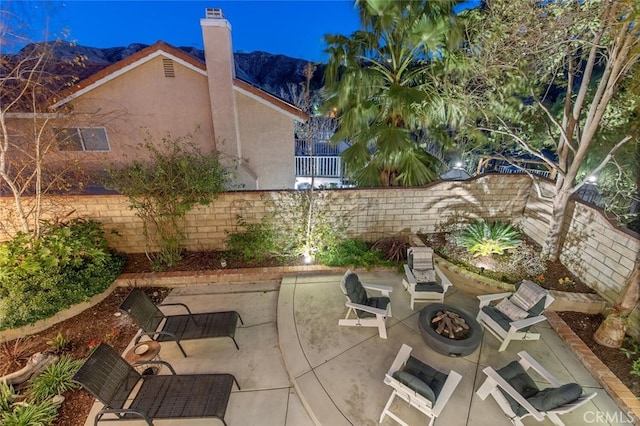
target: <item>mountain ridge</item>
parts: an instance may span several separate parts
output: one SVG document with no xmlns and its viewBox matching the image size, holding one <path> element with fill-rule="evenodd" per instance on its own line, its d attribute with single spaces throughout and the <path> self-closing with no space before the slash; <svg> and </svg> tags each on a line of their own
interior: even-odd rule
<svg viewBox="0 0 640 426">
<path fill-rule="evenodd" d="M 303 59 L 290 57 L 280 54 L 273 54 L 261 51 L 247 52 L 235 52 L 233 56 L 237 77 L 279 97 L 289 98 L 289 84 L 298 85 L 305 81 L 304 68 L 308 63 L 312 63 L 316 68 L 311 83 L 312 90 L 317 90 L 322 86 L 323 74 L 326 67 L 325 63 L 316 63 Z M 56 59 L 62 61 L 75 61 L 80 57 L 85 64 L 106 65 L 111 65 L 149 46 L 142 43 L 132 43 L 127 46 L 122 46 L 103 48 L 79 45 L 65 42 L 54 42 L 53 47 L 53 54 Z M 205 63 L 204 50 L 186 46 L 179 46 L 177 48 Z M 43 43 L 33 43 L 24 47 L 16 56 L 24 55 Z"/>
</svg>

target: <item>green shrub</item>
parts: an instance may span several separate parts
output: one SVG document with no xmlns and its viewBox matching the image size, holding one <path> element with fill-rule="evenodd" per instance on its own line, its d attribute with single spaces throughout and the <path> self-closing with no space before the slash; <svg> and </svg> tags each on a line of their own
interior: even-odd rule
<svg viewBox="0 0 640 426">
<path fill-rule="evenodd" d="M 78 371 L 84 360 L 77 360 L 68 355 L 63 355 L 55 362 L 49 365 L 39 374 L 29 381 L 30 385 L 28 392 L 28 400 L 35 402 L 41 402 L 56 395 L 60 395 L 66 391 L 78 388 L 77 384 L 71 381 L 72 377 Z"/>
<path fill-rule="evenodd" d="M 245 231 L 240 231 L 229 234 L 227 241 L 227 250 L 231 256 L 236 256 L 248 262 L 258 263 L 268 258 L 279 254 L 275 233 L 267 218 L 258 223 L 247 223 L 239 217 L 238 222 L 238 226 L 243 227 Z"/>
<path fill-rule="evenodd" d="M 0 244 L 0 330 L 19 327 L 48 317 L 105 290 L 122 271 L 126 260 L 125 255 L 110 251 L 100 223 L 78 219 L 63 225 L 51 223 L 45 223 L 41 238 L 34 240 L 30 234 L 20 233 L 11 240 Z"/>
<path fill-rule="evenodd" d="M 182 137 L 173 137 L 169 135 L 163 138 L 161 143 L 155 143 L 150 135 L 136 148 L 139 152 L 135 160 L 124 165 L 114 164 L 107 171 L 110 179 L 107 184 L 128 197 L 130 206 L 143 221 L 143 232 L 150 247 L 158 246 L 159 252 L 149 254 L 155 270 L 163 270 L 176 265 L 183 255 L 185 240 L 185 215 L 196 205 L 209 205 L 230 182 L 231 174 L 221 162 L 219 152 L 202 153 L 195 142 L 194 135 L 190 133 Z M 150 158 L 145 162 L 139 158 Z"/>
<path fill-rule="evenodd" d="M 384 265 L 389 266 L 394 264 L 386 259 L 383 251 L 372 249 L 372 245 L 364 241 L 352 239 L 348 239 L 334 245 L 325 247 L 316 254 L 316 261 L 327 266 L 356 266 L 369 267 L 375 265 Z"/>
<path fill-rule="evenodd" d="M 483 256 L 494 254 L 502 255 L 507 250 L 520 246 L 521 242 L 521 232 L 512 225 L 498 221 L 490 222 L 486 219 L 482 220 L 475 220 L 461 230 L 456 239 L 457 243 L 461 246 L 465 247 L 474 257 Z"/>
<path fill-rule="evenodd" d="M 52 424 L 57 419 L 59 404 L 50 399 L 48 399 L 36 404 L 29 403 L 19 404 L 14 404 L 12 411 L 2 413 L 1 421 L 2 426 L 47 426 Z"/>
</svg>

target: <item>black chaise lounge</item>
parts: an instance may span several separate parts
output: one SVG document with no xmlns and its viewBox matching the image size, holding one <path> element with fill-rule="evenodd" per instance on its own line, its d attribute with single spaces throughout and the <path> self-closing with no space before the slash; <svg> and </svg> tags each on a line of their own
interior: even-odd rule
<svg viewBox="0 0 640 426">
<path fill-rule="evenodd" d="M 74 382 L 78 383 L 100 401 L 105 407 L 95 415 L 94 426 L 108 413 L 116 418 L 109 416 L 104 421 L 143 419 L 149 425 L 153 425 L 153 419 L 172 419 L 218 418 L 226 425 L 224 417 L 234 383 L 240 389 L 235 377 L 230 374 L 193 374 L 177 375 L 169 363 L 162 361 L 150 361 L 166 365 L 173 374 L 167 375 L 141 375 L 111 347 L 104 343 L 100 343 L 72 378 Z M 135 388 L 141 382 L 139 389 Z"/>
<path fill-rule="evenodd" d="M 182 306 L 188 314 L 178 315 L 165 315 L 141 289 L 135 287 L 120 306 L 120 310 L 130 315 L 143 332 L 136 337 L 135 344 L 145 335 L 158 342 L 175 341 L 184 356 L 187 356 L 180 342 L 182 340 L 187 340 L 222 337 L 230 337 L 238 350 L 239 347 L 235 339 L 235 332 L 238 319 L 243 324 L 242 320 L 238 312 L 232 311 L 201 313 L 192 314 L 187 305 L 180 303 L 167 303 L 158 306 Z"/>
</svg>

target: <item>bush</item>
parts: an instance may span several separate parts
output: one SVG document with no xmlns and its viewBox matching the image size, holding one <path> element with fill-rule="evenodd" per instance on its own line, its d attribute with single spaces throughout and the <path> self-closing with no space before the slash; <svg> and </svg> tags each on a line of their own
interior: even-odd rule
<svg viewBox="0 0 640 426">
<path fill-rule="evenodd" d="M 329 247 L 325 247 L 316 254 L 316 261 L 327 266 L 358 266 L 369 267 L 375 265 L 379 265 L 392 266 L 393 262 L 386 260 L 385 255 L 382 251 L 373 249 L 371 244 L 360 240 L 348 239 Z"/>
<path fill-rule="evenodd" d="M 20 233 L 10 241 L 0 244 L 0 330 L 19 327 L 48 317 L 105 290 L 122 271 L 126 261 L 126 257 L 109 249 L 100 223 L 93 221 L 75 220 L 65 225 L 45 223 L 41 238 L 34 240 L 30 234 Z"/>
<path fill-rule="evenodd" d="M 521 232 L 516 229 L 513 225 L 500 222 L 501 221 L 490 222 L 486 219 L 482 220 L 475 220 L 461 230 L 457 238 L 457 243 L 461 246 L 465 247 L 474 257 L 483 256 L 494 254 L 502 255 L 507 250 L 518 247 L 521 243 Z"/>
<path fill-rule="evenodd" d="M 278 246 L 276 242 L 275 232 L 269 223 L 268 219 L 264 218 L 261 222 L 249 224 L 239 218 L 238 225 L 244 228 L 244 231 L 230 233 L 227 240 L 227 250 L 231 256 L 236 256 L 250 263 L 258 263 L 270 257 L 278 255 Z"/>
<path fill-rule="evenodd" d="M 223 165 L 218 152 L 202 153 L 194 141 L 194 135 L 189 133 L 183 137 L 173 137 L 169 134 L 157 145 L 148 134 L 145 142 L 137 147 L 139 151 L 137 158 L 133 161 L 124 165 L 115 164 L 107 170 L 110 178 L 107 184 L 128 197 L 131 206 L 143 222 L 144 234 L 150 247 L 156 245 L 160 248 L 158 253 L 149 254 L 155 270 L 163 270 L 173 266 L 181 259 L 185 242 L 184 217 L 196 205 L 209 205 L 230 182 L 231 174 Z M 139 160 L 148 157 L 149 161 Z"/>
</svg>

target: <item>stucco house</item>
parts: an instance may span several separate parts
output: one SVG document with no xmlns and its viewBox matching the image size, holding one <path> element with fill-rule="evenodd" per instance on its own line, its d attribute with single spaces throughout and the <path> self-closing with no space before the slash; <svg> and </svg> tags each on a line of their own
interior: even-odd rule
<svg viewBox="0 0 640 426">
<path fill-rule="evenodd" d="M 220 9 L 206 9 L 206 17 L 200 20 L 205 50 L 205 63 L 181 50 L 161 41 L 87 76 L 83 76 L 71 86 L 59 92 L 49 107 L 49 112 L 72 111 L 64 120 L 50 126 L 59 141 L 58 149 L 63 151 L 66 161 L 77 161 L 89 167 L 97 168 L 113 162 L 125 161 L 136 153 L 133 148 L 148 137 L 153 141 L 160 141 L 169 134 L 175 138 L 191 133 L 196 144 L 203 152 L 219 151 L 223 158 L 241 159 L 236 184 L 245 189 L 273 189 L 294 188 L 295 177 L 294 122 L 305 122 L 307 116 L 300 109 L 236 77 L 234 65 L 230 23 L 225 19 Z M 14 120 L 27 118 L 16 113 Z"/>
</svg>

